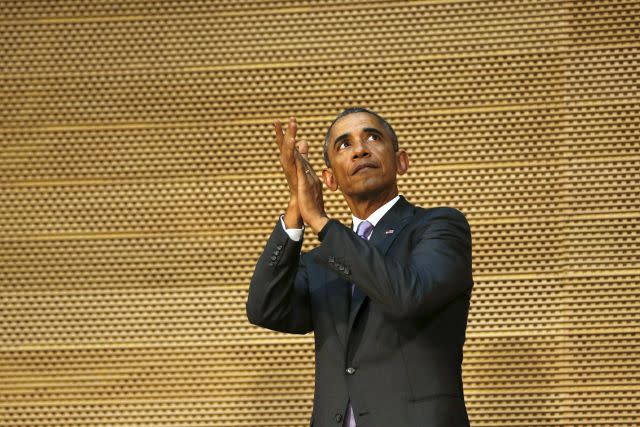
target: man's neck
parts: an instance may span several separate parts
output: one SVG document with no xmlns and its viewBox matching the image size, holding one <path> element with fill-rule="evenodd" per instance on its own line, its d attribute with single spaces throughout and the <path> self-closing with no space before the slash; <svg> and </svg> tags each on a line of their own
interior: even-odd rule
<svg viewBox="0 0 640 427">
<path fill-rule="evenodd" d="M 352 214 L 358 218 L 362 219 L 366 219 L 379 208 L 391 200 L 399 194 L 397 186 L 395 186 L 392 191 L 384 192 L 371 196 L 370 194 L 363 197 L 345 196 L 345 199 L 349 207 Z"/>
</svg>

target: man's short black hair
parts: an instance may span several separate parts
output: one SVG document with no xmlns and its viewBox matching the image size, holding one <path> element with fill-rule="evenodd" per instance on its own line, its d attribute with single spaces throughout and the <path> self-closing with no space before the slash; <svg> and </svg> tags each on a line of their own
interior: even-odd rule
<svg viewBox="0 0 640 427">
<path fill-rule="evenodd" d="M 372 115 L 377 118 L 385 129 L 390 135 L 394 151 L 398 151 L 399 147 L 397 137 L 392 127 L 384 118 L 373 111 L 363 107 L 351 107 L 342 111 L 333 121 L 326 132 L 323 149 L 323 155 L 326 166 L 331 167 L 328 155 L 328 149 L 331 131 L 334 124 L 341 118 L 354 113 L 367 113 Z"/>
</svg>

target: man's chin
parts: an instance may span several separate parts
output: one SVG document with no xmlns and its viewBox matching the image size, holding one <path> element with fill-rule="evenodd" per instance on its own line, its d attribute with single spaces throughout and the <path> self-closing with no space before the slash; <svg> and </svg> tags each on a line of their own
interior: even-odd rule
<svg viewBox="0 0 640 427">
<path fill-rule="evenodd" d="M 371 177 L 358 182 L 356 186 L 355 184 L 349 193 L 352 197 L 363 198 L 370 198 L 379 196 L 381 192 L 384 192 L 386 187 L 377 177 Z"/>
<path fill-rule="evenodd" d="M 360 169 L 358 169 L 354 174 L 353 172 L 352 176 L 358 176 L 373 173 L 371 172 L 375 172 L 379 169 L 376 167 L 364 167 Z"/>
</svg>

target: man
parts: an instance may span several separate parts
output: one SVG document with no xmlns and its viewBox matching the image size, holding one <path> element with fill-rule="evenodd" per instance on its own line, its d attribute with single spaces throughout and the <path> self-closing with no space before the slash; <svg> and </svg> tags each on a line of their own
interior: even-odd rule
<svg viewBox="0 0 640 427">
<path fill-rule="evenodd" d="M 328 189 L 341 191 L 353 215 L 353 228 L 347 228 L 338 221 L 328 218 L 324 210 L 321 183 L 308 161 L 308 143 L 296 140 L 297 122 L 291 118 L 285 134 L 279 121 L 275 121 L 276 141 L 280 150 L 280 159 L 291 193 L 289 205 L 275 227 L 257 264 L 249 289 L 246 312 L 251 323 L 277 331 L 302 334 L 314 331 L 316 359 L 315 393 L 311 425 L 318 427 L 339 426 L 382 427 L 419 426 L 452 427 L 469 425 L 463 394 L 461 371 L 465 333 L 472 286 L 471 238 L 469 225 L 460 210 L 444 207 L 422 209 L 411 204 L 398 194 L 397 175 L 405 173 L 409 166 L 408 153 L 399 148 L 394 130 L 382 117 L 367 109 L 353 108 L 340 113 L 328 130 L 324 148 L 326 167 L 321 176 Z M 301 255 L 303 221 L 318 234 L 321 244 L 310 252 Z"/>
</svg>

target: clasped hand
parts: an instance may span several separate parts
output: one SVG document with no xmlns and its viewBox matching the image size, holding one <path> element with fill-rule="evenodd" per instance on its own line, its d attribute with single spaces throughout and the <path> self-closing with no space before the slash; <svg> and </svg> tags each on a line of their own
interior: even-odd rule
<svg viewBox="0 0 640 427">
<path fill-rule="evenodd" d="M 279 120 L 274 121 L 276 140 L 280 153 L 280 160 L 290 191 L 290 198 L 289 205 L 285 214 L 285 223 L 288 228 L 298 228 L 302 226 L 302 220 L 306 223 L 317 233 L 322 229 L 328 220 L 324 207 L 322 188 L 322 182 L 316 174 L 308 160 L 308 143 L 304 140 L 296 141 L 297 125 L 296 117 L 291 117 L 285 133 Z"/>
</svg>

